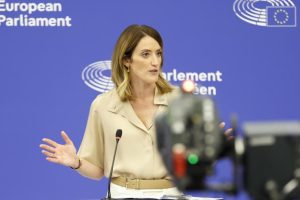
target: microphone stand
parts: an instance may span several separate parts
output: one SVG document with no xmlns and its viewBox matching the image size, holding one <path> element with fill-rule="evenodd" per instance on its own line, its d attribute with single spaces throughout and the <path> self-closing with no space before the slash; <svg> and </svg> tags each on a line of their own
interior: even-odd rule
<svg viewBox="0 0 300 200">
<path fill-rule="evenodd" d="M 118 145 L 120 139 L 122 134 L 122 130 L 118 129 L 120 130 L 117 130 L 116 137 L 116 144 L 114 152 L 114 154 L 111 167 L 108 181 L 108 190 L 107 199 L 111 199 L 111 185 L 112 175 L 114 164 L 116 153 Z"/>
</svg>

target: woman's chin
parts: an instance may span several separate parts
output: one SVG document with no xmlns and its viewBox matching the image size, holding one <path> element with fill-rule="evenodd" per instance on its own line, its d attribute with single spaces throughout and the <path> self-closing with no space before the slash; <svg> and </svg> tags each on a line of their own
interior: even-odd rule
<svg viewBox="0 0 300 200">
<path fill-rule="evenodd" d="M 142 79 L 138 79 L 141 81 L 136 80 L 137 81 L 132 80 L 132 83 L 137 82 L 135 83 L 142 81 L 140 82 L 142 82 L 147 85 L 149 85 L 156 84 L 156 83 L 158 80 L 158 76 L 155 77 L 153 76 L 149 77 L 145 77 Z"/>
<path fill-rule="evenodd" d="M 158 82 L 158 77 L 152 77 L 154 78 L 150 78 L 147 80 L 148 84 L 156 84 L 157 80 Z"/>
</svg>

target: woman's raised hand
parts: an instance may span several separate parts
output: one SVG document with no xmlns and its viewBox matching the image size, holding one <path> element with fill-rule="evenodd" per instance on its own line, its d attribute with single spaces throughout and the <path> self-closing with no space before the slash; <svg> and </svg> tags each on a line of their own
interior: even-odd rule
<svg viewBox="0 0 300 200">
<path fill-rule="evenodd" d="M 59 144 L 52 140 L 47 138 L 44 138 L 41 140 L 47 144 L 42 144 L 41 143 L 40 148 L 42 148 L 42 152 L 46 157 L 47 160 L 51 162 L 71 167 L 76 168 L 79 164 L 79 159 L 76 154 L 76 149 L 72 141 L 64 131 L 63 132 L 62 130 L 61 135 L 65 142 L 65 144 Z"/>
</svg>

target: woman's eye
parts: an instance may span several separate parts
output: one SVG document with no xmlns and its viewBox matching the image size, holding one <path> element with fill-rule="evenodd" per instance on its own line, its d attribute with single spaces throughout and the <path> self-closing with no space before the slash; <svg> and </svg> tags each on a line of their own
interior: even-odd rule
<svg viewBox="0 0 300 200">
<path fill-rule="evenodd" d="M 143 58 L 144 57 L 147 57 L 151 54 L 147 52 L 143 52 L 145 53 L 142 53 Z"/>
<path fill-rule="evenodd" d="M 158 57 L 159 56 L 162 56 L 162 52 L 157 52 Z"/>
</svg>

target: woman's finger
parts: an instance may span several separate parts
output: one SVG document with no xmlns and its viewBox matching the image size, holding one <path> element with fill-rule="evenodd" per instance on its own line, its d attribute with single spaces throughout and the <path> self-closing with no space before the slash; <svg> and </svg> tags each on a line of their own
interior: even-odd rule
<svg viewBox="0 0 300 200">
<path fill-rule="evenodd" d="M 227 140 L 231 140 L 234 139 L 234 136 L 230 134 L 234 131 L 232 130 L 234 129 L 231 128 L 227 129 L 224 133 L 225 137 L 226 135 Z"/>
<path fill-rule="evenodd" d="M 54 163 L 59 164 L 59 162 L 57 158 L 47 157 L 46 160 L 47 160 Z"/>
<path fill-rule="evenodd" d="M 68 136 L 64 131 L 61 131 L 62 138 L 63 138 L 67 145 L 68 144 L 72 144 L 72 142 L 70 138 Z"/>
<path fill-rule="evenodd" d="M 42 150 L 42 153 L 48 157 L 52 158 L 56 158 L 55 154 L 47 151 L 46 150 Z"/>
<path fill-rule="evenodd" d="M 45 142 L 54 147 L 57 147 L 59 144 L 52 140 L 47 138 L 43 138 L 42 141 Z"/>
<path fill-rule="evenodd" d="M 226 130 L 224 134 L 227 136 L 230 136 L 233 130 L 234 129 L 230 128 Z"/>
<path fill-rule="evenodd" d="M 219 124 L 219 128 L 222 129 L 225 127 L 225 122 L 222 122 Z"/>
<path fill-rule="evenodd" d="M 56 149 L 55 148 L 45 144 L 41 144 L 40 147 L 41 148 L 50 152 L 54 153 Z"/>
<path fill-rule="evenodd" d="M 234 139 L 234 136 L 227 136 L 227 140 L 231 140 Z"/>
</svg>

